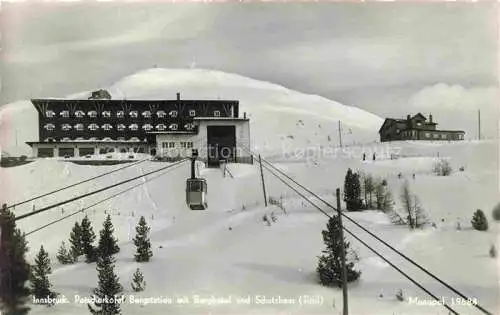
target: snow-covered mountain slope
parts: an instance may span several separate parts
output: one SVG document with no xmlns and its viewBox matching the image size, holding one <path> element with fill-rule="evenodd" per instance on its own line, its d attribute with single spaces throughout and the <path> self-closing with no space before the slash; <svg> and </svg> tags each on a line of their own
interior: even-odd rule
<svg viewBox="0 0 500 315">
<path fill-rule="evenodd" d="M 342 314 L 341 289 L 320 287 L 315 277 L 317 258 L 324 246 L 320 235 L 327 221 L 324 215 L 315 210 L 270 174 L 265 175 L 268 196 L 284 200 L 286 213 L 274 206 L 263 207 L 260 174 L 257 165 L 228 165 L 235 178 L 223 177 L 219 169 L 201 169 L 201 175 L 208 180 L 208 211 L 189 211 L 184 202 L 184 182 L 189 173 L 189 165 L 185 164 L 168 173 L 127 193 L 87 210 L 96 231 L 100 229 L 106 213 L 110 212 L 122 250 L 117 256 L 117 272 L 124 287 L 127 301 L 122 307 L 124 314 Z M 342 187 L 347 167 L 358 169 L 386 179 L 400 210 L 399 194 L 405 178 L 437 227 L 414 231 L 391 224 L 385 214 L 372 210 L 348 214 L 358 222 L 472 298 L 495 314 L 500 307 L 499 292 L 498 259 L 489 258 L 488 251 L 491 244 L 497 243 L 499 224 L 491 220 L 491 209 L 500 200 L 498 192 L 498 144 L 494 142 L 465 142 L 454 143 L 401 142 L 365 147 L 350 147 L 334 156 L 318 155 L 309 164 L 306 159 L 291 161 L 282 160 L 277 166 L 326 199 L 334 203 L 334 188 Z M 355 267 L 363 271 L 360 280 L 349 286 L 349 311 L 354 315 L 411 314 L 449 314 L 442 306 L 417 305 L 408 298 L 430 301 L 429 297 L 355 240 L 345 235 L 361 258 Z M 84 215 L 80 214 L 28 236 L 31 259 L 42 243 L 52 257 L 54 273 L 51 277 L 56 290 L 70 301 L 51 308 L 33 306 L 32 314 L 88 314 L 87 305 L 75 303 L 75 294 L 86 298 L 97 283 L 95 264 L 60 265 L 54 260 L 60 241 L 68 238 L 71 226 Z M 0 178 L 9 178 L 10 192 L 1 191 L 0 200 L 13 202 L 96 175 L 118 166 L 83 166 L 52 159 L 44 159 L 14 168 L 1 169 Z M 438 296 L 443 295 L 448 303 L 461 314 L 480 314 L 474 307 L 459 304 L 454 295 L 369 237 L 352 224 L 345 221 L 346 226 Z M 97 183 L 88 183 L 70 191 L 62 192 L 15 209 L 17 213 L 31 211 L 33 204 L 38 208 L 75 195 L 84 193 L 166 165 L 159 162 L 145 162 L 139 166 L 105 177 Z M 25 233 L 142 181 L 137 181 L 62 207 L 36 216 L 18 222 Z M 139 264 L 133 262 L 133 247 L 134 226 L 142 214 L 152 227 L 151 237 L 154 255 L 152 262 Z M 438 153 L 441 158 L 449 158 L 455 172 L 451 176 L 437 177 L 430 172 Z M 470 225 L 471 216 L 476 209 L 483 209 L 491 223 L 488 232 L 474 231 Z M 137 266 L 142 269 L 147 283 L 146 291 L 135 294 L 130 289 L 131 275 Z M 148 298 L 173 298 L 172 304 L 131 304 L 128 299 L 133 295 Z M 210 305 L 195 303 L 195 295 L 205 298 L 231 298 L 231 303 Z M 256 296 L 262 296 L 293 300 L 296 304 L 280 304 L 266 303 Z M 263 215 L 274 212 L 278 220 L 269 226 L 262 221 Z M 377 152 L 377 161 L 361 161 L 362 152 Z M 401 302 L 394 297 L 398 289 L 402 289 L 407 301 Z M 177 303 L 176 297 L 188 297 L 188 304 Z M 387 159 L 387 152 L 394 152 L 398 159 Z M 301 304 L 307 298 L 316 304 Z M 456 229 L 457 221 L 463 226 L 461 230 Z M 251 297 L 248 305 L 242 298 L 247 297 Z M 460 166 L 466 167 L 462 173 L 457 171 Z"/>
<path fill-rule="evenodd" d="M 298 147 L 338 144 L 338 120 L 342 122 L 343 143 L 374 141 L 377 137 L 377 132 L 382 123 L 381 118 L 368 112 L 317 96 L 300 93 L 275 84 L 255 80 L 237 75 L 212 70 L 194 69 L 166 69 L 156 68 L 142 71 L 126 77 L 107 88 L 115 99 L 175 99 L 177 91 L 185 99 L 231 99 L 240 101 L 240 115 L 246 112 L 251 121 L 251 135 L 253 144 L 260 149 L 279 150 L 283 147 Z M 29 101 L 20 101 L 0 107 L 0 145 L 11 154 L 30 153 L 29 147 L 24 145 L 24 141 L 36 141 L 38 136 L 37 113 Z M 73 99 L 87 99 L 89 91 L 67 96 Z"/>
</svg>

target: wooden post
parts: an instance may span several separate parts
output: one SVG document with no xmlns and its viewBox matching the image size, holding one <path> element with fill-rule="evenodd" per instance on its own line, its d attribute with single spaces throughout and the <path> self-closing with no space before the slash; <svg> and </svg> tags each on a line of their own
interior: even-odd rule
<svg viewBox="0 0 500 315">
<path fill-rule="evenodd" d="M 263 172 L 261 156 L 259 153 L 259 160 L 261 176 L 263 192 L 264 197 L 265 207 L 267 207 L 267 201 L 265 185 L 264 177 Z"/>
<path fill-rule="evenodd" d="M 341 128 L 341 122 L 340 119 L 338 124 L 339 134 L 339 143 L 340 147 L 342 147 L 342 143 Z"/>
<path fill-rule="evenodd" d="M 343 290 L 343 315 L 348 315 L 348 303 L 347 280 L 347 274 L 345 256 L 344 239 L 343 234 L 343 230 L 341 210 L 340 189 L 338 188 L 336 189 L 337 207 L 337 211 L 339 220 L 340 230 L 340 237 L 342 246 L 341 247 L 342 274 Z"/>
</svg>

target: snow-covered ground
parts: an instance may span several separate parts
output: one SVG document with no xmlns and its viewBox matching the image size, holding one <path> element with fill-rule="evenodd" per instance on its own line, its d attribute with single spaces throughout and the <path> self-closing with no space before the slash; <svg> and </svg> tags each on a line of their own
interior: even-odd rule
<svg viewBox="0 0 500 315">
<path fill-rule="evenodd" d="M 264 174 L 269 197 L 283 198 L 287 213 L 274 206 L 264 207 L 258 165 L 228 165 L 234 178 L 222 176 L 221 170 L 200 168 L 200 175 L 208 180 L 208 211 L 190 211 L 185 204 L 185 181 L 190 171 L 187 162 L 154 179 L 152 175 L 20 221 L 19 226 L 26 234 L 38 227 L 146 180 L 152 180 L 126 193 L 87 210 L 97 233 L 107 213 L 111 214 L 121 249 L 117 257 L 117 270 L 128 301 L 122 305 L 123 314 L 342 314 L 342 294 L 340 289 L 322 287 L 316 280 L 317 257 L 324 247 L 321 234 L 328 220 L 269 173 Z M 127 78 L 109 88 L 115 97 L 140 98 L 164 98 L 180 91 L 185 98 L 232 98 L 241 100 L 242 111 L 252 114 L 252 137 L 256 150 L 298 181 L 331 202 L 335 202 L 335 188 L 342 188 L 347 168 L 361 170 L 387 180 L 399 207 L 398 196 L 405 178 L 437 227 L 414 231 L 391 224 L 386 215 L 374 210 L 347 214 L 361 224 L 494 313 L 500 310 L 498 260 L 488 256 L 490 245 L 498 242 L 498 224 L 491 219 L 491 209 L 499 201 L 498 146 L 497 141 L 429 142 L 399 142 L 384 144 L 372 142 L 381 123 L 378 117 L 331 101 L 305 95 L 277 86 L 217 72 L 152 69 Z M 355 240 L 346 235 L 361 259 L 355 267 L 362 271 L 360 281 L 349 285 L 349 314 L 449 314 L 442 306 L 416 305 L 410 297 L 430 301 L 428 296 Z M 56 290 L 70 302 L 49 308 L 33 305 L 31 314 L 88 314 L 87 305 L 76 303 L 75 296 L 88 297 L 97 283 L 95 264 L 59 265 L 54 257 L 61 241 L 66 240 L 75 221 L 81 221 L 84 215 L 81 213 L 28 236 L 31 260 L 42 244 L 49 251 L 53 264 L 52 281 Z M 11 168 L 0 168 L 0 201 L 12 203 L 124 166 L 97 166 L 79 165 L 60 159 L 39 159 L 31 163 Z M 21 214 L 169 165 L 163 162 L 147 161 L 108 176 L 18 207 L 14 211 Z M 440 296 L 461 314 L 481 314 L 474 307 L 450 304 L 459 302 L 453 294 L 345 220 L 347 227 L 435 294 Z M 133 262 L 135 225 L 142 214 L 152 227 L 151 238 L 154 256 L 151 262 L 140 264 Z M 17 126 L 23 142 L 33 132 L 19 127 L 30 123 L 29 103 L 21 102 L 19 106 L 10 105 L 0 112 L 1 128 Z M 488 232 L 474 231 L 469 224 L 475 209 L 483 209 L 491 223 Z M 432 174 L 432 166 L 438 157 L 449 158 L 454 170 L 452 176 L 438 177 Z M 143 272 L 147 283 L 145 292 L 134 294 L 130 286 L 132 274 L 138 266 Z M 366 144 L 337 148 L 337 120 L 343 120 L 344 130 L 352 129 L 344 143 L 361 142 Z M 131 296 L 147 298 L 163 298 L 163 303 L 133 304 L 128 300 Z M 268 227 L 261 218 L 273 212 L 278 220 Z M 401 303 L 394 295 L 401 288 L 407 300 Z M 2 139 L 12 145 L 12 135 L 3 134 Z M 360 161 L 363 153 L 367 153 L 367 161 Z M 282 302 L 272 304 L 271 297 Z M 456 230 L 457 221 L 463 228 Z M 462 165 L 466 171 L 457 172 Z M 376 161 L 371 160 L 375 151 Z"/>
<path fill-rule="evenodd" d="M 269 174 L 265 176 L 268 195 L 285 200 L 286 214 L 274 206 L 264 207 L 257 165 L 228 165 L 235 178 L 223 177 L 221 170 L 201 168 L 201 175 L 207 179 L 209 190 L 209 209 L 205 211 L 189 211 L 184 202 L 184 181 L 189 175 L 189 164 L 184 164 L 166 174 L 114 199 L 87 210 L 96 230 L 100 229 L 105 213 L 111 213 L 122 250 L 117 256 L 117 270 L 127 298 L 134 294 L 130 288 L 131 276 L 136 267 L 141 267 L 147 282 L 147 289 L 136 296 L 173 298 L 172 304 L 152 304 L 144 306 L 124 303 L 123 314 L 291 314 L 340 314 L 342 307 L 341 290 L 321 287 L 315 279 L 316 258 L 323 248 L 321 233 L 328 221 L 324 215 L 315 210 Z M 498 200 L 497 145 L 493 142 L 465 142 L 449 144 L 407 142 L 390 144 L 394 148 L 422 156 L 361 162 L 359 156 L 341 156 L 318 159 L 316 163 L 282 162 L 276 165 L 300 182 L 332 202 L 335 188 L 341 187 L 347 166 L 359 169 L 387 179 L 396 199 L 403 181 L 396 176 L 400 171 L 407 178 L 437 227 L 412 232 L 404 227 L 392 225 L 384 214 L 376 211 L 348 214 L 354 219 L 454 286 L 492 311 L 497 312 L 499 304 L 498 260 L 488 257 L 489 246 L 497 241 L 498 224 L 491 220 L 491 209 Z M 350 314 L 447 314 L 443 307 L 421 306 L 396 300 L 395 293 L 400 287 L 407 298 L 414 297 L 429 300 L 426 295 L 362 245 L 352 240 L 352 247 L 359 252 L 360 260 L 356 267 L 362 271 L 361 280 L 349 287 Z M 56 290 L 67 297 L 71 303 L 57 305 L 51 309 L 35 306 L 32 314 L 87 314 L 86 304 L 73 303 L 74 295 L 88 296 L 97 282 L 95 264 L 58 265 L 54 257 L 61 240 L 66 239 L 75 220 L 82 220 L 83 214 L 78 215 L 28 236 L 31 258 L 42 243 L 49 250 L 54 262 L 53 280 Z M 45 159 L 14 168 L 2 169 L 2 178 L 10 178 L 11 194 L 2 196 L 4 201 L 13 202 L 122 166 L 83 166 L 51 159 Z M 147 161 L 135 168 L 125 169 L 95 183 L 84 184 L 73 190 L 56 194 L 34 202 L 36 208 L 168 165 L 164 163 Z M 377 243 L 347 221 L 345 225 L 436 294 L 445 296 L 450 304 L 453 294 Z M 142 214 L 151 225 L 154 256 L 150 263 L 138 264 L 133 261 L 134 246 L 131 242 L 135 225 Z M 465 165 L 465 172 L 454 172 L 450 177 L 437 177 L 430 172 L 437 153 L 450 159 L 455 170 Z M 63 215 L 61 209 L 54 209 L 46 213 L 19 221 L 20 227 L 26 232 Z M 66 214 L 141 182 L 137 181 L 62 207 Z M 471 214 L 478 208 L 483 209 L 490 220 L 490 229 L 487 233 L 470 229 Z M 195 295 L 231 299 L 230 303 L 213 305 L 194 303 Z M 294 300 L 296 304 L 263 304 L 258 296 L 277 297 Z M 261 218 L 272 211 L 279 220 L 268 227 Z M 473 307 L 454 305 L 461 314 L 479 314 Z M 32 204 L 16 208 L 16 213 L 31 211 Z M 317 297 L 319 305 L 299 304 L 308 298 L 313 302 Z M 189 297 L 188 304 L 177 303 L 176 297 Z M 236 299 L 251 296 L 249 305 Z M 457 221 L 461 221 L 462 231 L 455 230 Z"/>
</svg>

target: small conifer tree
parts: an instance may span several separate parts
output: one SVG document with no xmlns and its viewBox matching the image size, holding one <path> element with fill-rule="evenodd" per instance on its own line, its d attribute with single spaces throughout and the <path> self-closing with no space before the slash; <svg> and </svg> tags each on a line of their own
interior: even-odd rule
<svg viewBox="0 0 500 315">
<path fill-rule="evenodd" d="M 31 292 L 33 296 L 37 299 L 39 299 L 49 305 L 54 304 L 47 300 L 57 297 L 57 293 L 51 290 L 52 286 L 48 278 L 48 276 L 52 271 L 50 264 L 50 260 L 47 253 L 42 245 L 38 254 L 35 259 L 35 264 L 32 268 L 31 279 Z"/>
<path fill-rule="evenodd" d="M 492 217 L 493 215 L 494 220 L 499 221 L 500 221 L 500 203 L 498 203 L 494 208 L 492 212 Z"/>
<path fill-rule="evenodd" d="M 151 245 L 149 237 L 150 228 L 147 224 L 143 215 L 141 217 L 136 228 L 136 236 L 133 240 L 136 247 L 135 261 L 140 262 L 148 262 L 152 256 Z"/>
<path fill-rule="evenodd" d="M 361 186 L 359 176 L 357 173 L 353 173 L 351 169 L 349 168 L 346 174 L 344 184 L 344 200 L 346 204 L 347 211 L 357 211 L 361 210 L 362 206 L 361 197 Z"/>
<path fill-rule="evenodd" d="M 16 226 L 15 217 L 13 213 L 7 209 L 7 205 L 3 204 L 2 209 L 0 209 L 0 228 L 2 232 L 0 240 L 0 308 L 4 315 L 24 315 L 28 313 L 30 309 L 26 304 L 30 293 L 27 283 L 30 277 L 30 266 L 27 262 L 25 256 L 28 250 L 27 243 L 24 235 Z"/>
<path fill-rule="evenodd" d="M 97 252 L 93 244 L 95 240 L 95 234 L 93 231 L 90 220 L 89 220 L 87 214 L 82 221 L 80 225 L 81 229 L 81 242 L 83 253 L 85 254 L 85 258 L 87 263 L 95 262 L 97 258 Z"/>
<path fill-rule="evenodd" d="M 134 292 L 139 292 L 144 290 L 145 288 L 146 282 L 144 281 L 144 277 L 139 268 L 137 268 L 133 275 L 133 279 L 131 285 L 132 288 Z"/>
<path fill-rule="evenodd" d="M 354 269 L 354 261 L 348 257 L 354 257 L 357 255 L 347 255 L 349 252 L 349 242 L 340 239 L 340 222 L 338 216 L 334 216 L 327 222 L 327 230 L 322 230 L 323 239 L 326 246 L 326 249 L 322 251 L 322 255 L 318 257 L 319 261 L 317 269 L 320 283 L 326 286 L 342 286 L 342 269 L 341 250 L 343 245 L 346 254 L 347 283 L 357 280 L 360 276 L 361 272 Z"/>
<path fill-rule="evenodd" d="M 94 305 L 88 304 L 88 307 L 91 313 L 97 315 L 112 315 L 121 313 L 121 309 L 120 305 L 121 297 L 120 293 L 124 290 L 119 281 L 119 279 L 114 270 L 114 265 L 115 261 L 112 255 L 106 255 L 97 258 L 98 283 L 98 287 L 93 290 L 93 297 L 96 297 Z"/>
<path fill-rule="evenodd" d="M 73 254 L 69 251 L 67 250 L 65 242 L 63 241 L 60 246 L 56 257 L 58 261 L 62 264 L 70 264 L 74 262 L 75 262 L 75 258 Z"/>
<path fill-rule="evenodd" d="M 79 256 L 84 254 L 83 250 L 82 241 L 82 233 L 81 228 L 78 222 L 75 222 L 74 226 L 70 234 L 70 242 L 71 246 L 70 251 L 76 261 Z"/>
<path fill-rule="evenodd" d="M 488 229 L 488 222 L 486 217 L 481 209 L 478 209 L 474 214 L 472 219 L 471 222 L 474 229 L 481 231 L 487 231 Z"/>
<path fill-rule="evenodd" d="M 100 232 L 100 237 L 98 247 L 98 252 L 100 256 L 107 255 L 113 255 L 119 252 L 120 249 L 118 245 L 116 240 L 113 235 L 114 229 L 112 223 L 109 213 L 103 224 L 103 228 Z"/>
</svg>

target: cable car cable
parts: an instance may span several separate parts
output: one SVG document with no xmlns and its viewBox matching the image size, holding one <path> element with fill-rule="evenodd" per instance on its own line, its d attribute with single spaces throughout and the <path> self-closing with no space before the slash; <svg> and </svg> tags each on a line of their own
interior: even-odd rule
<svg viewBox="0 0 500 315">
<path fill-rule="evenodd" d="M 430 296 L 440 303 L 442 302 L 443 306 L 454 314 L 460 314 L 454 310 L 444 302 L 432 293 L 403 271 L 392 263 L 376 250 L 371 247 L 363 241 L 348 229 L 343 226 L 343 230 L 344 230 L 361 243 L 396 270 L 413 283 L 425 292 Z M 263 166 L 267 170 L 273 175 L 281 181 L 287 186 L 294 191 L 301 197 L 311 204 L 311 205 L 324 214 L 329 218 L 332 219 L 333 217 L 327 213 L 317 205 L 304 195 L 295 188 L 290 185 L 281 178 L 268 167 L 267 166 Z"/>
<path fill-rule="evenodd" d="M 472 301 L 472 299 L 468 297 L 432 273 L 409 257 L 392 246 L 372 232 L 367 229 L 345 214 L 341 213 L 343 217 L 344 217 L 361 229 L 401 256 L 402 257 L 418 268 L 453 292 L 468 301 Z M 261 160 L 270 165 L 275 169 L 297 185 L 313 195 L 315 197 L 329 207 L 335 210 L 337 209 L 332 205 L 320 197 L 316 194 L 312 192 L 277 168 L 269 162 L 263 159 Z M 486 314 L 491 315 L 493 314 L 478 304 L 473 303 L 475 307 L 482 311 L 482 312 Z"/>
<path fill-rule="evenodd" d="M 48 227 L 56 223 L 60 222 L 73 216 L 77 214 L 87 210 L 104 202 L 114 198 L 142 185 L 154 180 L 180 167 L 180 165 L 176 165 L 176 166 L 170 169 L 165 170 L 165 172 L 159 174 L 143 182 L 137 184 L 119 192 L 86 207 L 79 210 L 73 212 L 63 217 L 41 226 L 29 232 L 25 233 L 26 237 L 27 236 Z"/>
<path fill-rule="evenodd" d="M 72 198 L 66 200 L 37 210 L 32 212 L 23 214 L 15 217 L 15 221 L 26 218 L 62 205 L 96 194 L 100 192 L 105 191 L 118 186 L 132 181 L 146 176 L 152 174 L 156 173 L 182 163 L 189 159 L 183 159 L 165 167 L 134 177 L 103 188 Z"/>
<path fill-rule="evenodd" d="M 410 258 L 367 229 L 345 214 L 341 213 L 341 215 L 370 235 L 392 250 L 415 266 L 450 290 L 464 299 L 468 301 L 472 301 L 472 299 L 468 297 L 444 281 Z M 315 197 L 329 207 L 335 210 L 337 209 L 332 205 L 307 188 L 302 185 L 268 161 L 263 158 L 262 157 L 262 161 L 270 165 L 274 169 L 281 174 L 291 181 Z M 477 303 L 473 303 L 473 305 L 484 313 L 489 315 L 493 314 L 487 310 Z M 252 152 L 244 147 L 242 148 L 249 153 L 255 158 L 257 156 Z"/>
<path fill-rule="evenodd" d="M 149 159 L 144 159 L 134 162 L 123 167 L 118 168 L 101 174 L 87 179 L 70 185 L 66 186 L 60 188 L 31 198 L 11 205 L 6 208 L 8 209 L 12 208 L 29 202 L 49 195 L 65 190 L 90 181 L 106 176 L 124 169 L 137 165 L 146 161 L 150 159 L 148 158 Z"/>
</svg>

